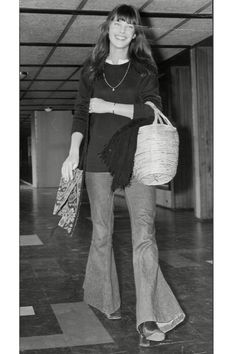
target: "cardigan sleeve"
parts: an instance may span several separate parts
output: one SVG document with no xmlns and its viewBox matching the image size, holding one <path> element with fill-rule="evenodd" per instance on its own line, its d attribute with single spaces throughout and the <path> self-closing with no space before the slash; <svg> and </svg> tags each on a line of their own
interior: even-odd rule
<svg viewBox="0 0 236 354">
<path fill-rule="evenodd" d="M 79 132 L 84 135 L 85 135 L 86 128 L 89 115 L 89 105 L 91 94 L 91 88 L 90 88 L 88 79 L 86 75 L 82 73 L 79 82 L 77 95 L 74 107 L 73 123 L 72 124 L 71 134 L 75 132 Z"/>
<path fill-rule="evenodd" d="M 133 119 L 145 118 L 149 119 L 153 121 L 154 117 L 154 113 L 152 108 L 149 106 L 145 104 L 145 102 L 150 101 L 156 105 L 162 111 L 162 107 L 161 98 L 159 94 L 159 85 L 157 75 L 151 74 L 149 74 L 142 77 L 139 89 L 139 102 L 134 104 L 134 112 Z"/>
</svg>

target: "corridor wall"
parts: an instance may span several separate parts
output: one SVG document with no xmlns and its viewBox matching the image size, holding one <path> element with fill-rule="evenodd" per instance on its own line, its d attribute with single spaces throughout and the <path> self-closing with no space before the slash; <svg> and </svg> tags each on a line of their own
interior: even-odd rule
<svg viewBox="0 0 236 354">
<path fill-rule="evenodd" d="M 213 58 L 212 45 L 201 44 L 173 59 L 162 68 L 162 74 L 160 81 L 161 94 L 164 102 L 164 112 L 178 129 L 180 140 L 179 161 L 177 173 L 173 181 L 164 188 L 156 187 L 157 204 L 174 209 L 194 209 L 194 213 L 196 217 L 202 220 L 212 219 L 213 211 L 213 99 Z"/>
<path fill-rule="evenodd" d="M 57 187 L 59 183 L 61 172 L 61 166 L 68 153 L 69 149 L 72 120 L 72 111 L 53 111 L 49 112 L 39 111 L 35 111 L 32 119 L 31 128 L 32 150 L 32 171 L 33 179 L 32 183 L 34 187 Z"/>
<path fill-rule="evenodd" d="M 191 50 L 191 70 L 192 92 L 192 118 L 193 122 L 194 162 L 194 205 L 196 218 L 205 219 L 211 219 L 213 215 L 213 54 L 212 47 L 196 47 Z"/>
<path fill-rule="evenodd" d="M 177 172 L 173 180 L 164 189 L 163 186 L 156 188 L 157 204 L 166 207 L 174 209 L 192 209 L 194 206 L 193 195 L 194 197 L 193 174 L 193 154 L 192 149 L 193 145 L 192 132 L 192 104 L 191 81 L 191 73 L 190 68 L 189 57 L 187 54 L 181 64 L 180 60 L 176 63 L 173 61 L 169 67 L 165 68 L 164 74 L 160 80 L 160 86 L 164 112 L 166 114 L 178 131 L 180 141 L 179 148 L 179 158 Z"/>
</svg>

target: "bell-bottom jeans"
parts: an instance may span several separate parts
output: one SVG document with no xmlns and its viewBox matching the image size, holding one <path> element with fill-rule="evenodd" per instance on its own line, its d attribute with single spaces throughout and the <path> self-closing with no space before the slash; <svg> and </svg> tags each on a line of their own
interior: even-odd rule
<svg viewBox="0 0 236 354">
<path fill-rule="evenodd" d="M 183 320 L 185 316 L 176 299 L 172 291 L 164 278 L 159 265 L 158 250 L 155 235 L 155 220 L 156 210 L 155 187 L 151 186 L 146 186 L 132 179 L 131 185 L 125 189 L 125 196 L 130 216 L 132 232 L 133 264 L 136 293 L 136 322 L 137 328 L 142 322 L 149 321 L 155 321 L 165 333 L 174 327 Z M 112 176 L 108 173 L 102 173 L 86 172 L 86 186 L 89 197 L 93 227 L 92 239 L 87 264 L 84 285 L 84 301 L 106 314 L 111 314 L 120 308 L 120 297 L 118 280 L 112 245 L 113 223 L 114 219 L 113 212 L 113 204 L 114 194 L 111 190 Z"/>
</svg>

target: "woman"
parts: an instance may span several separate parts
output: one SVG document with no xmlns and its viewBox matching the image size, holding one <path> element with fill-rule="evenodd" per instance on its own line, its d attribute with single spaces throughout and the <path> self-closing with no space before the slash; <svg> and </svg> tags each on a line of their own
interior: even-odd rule
<svg viewBox="0 0 236 354">
<path fill-rule="evenodd" d="M 123 187 L 130 216 L 132 229 L 133 260 L 136 294 L 137 329 L 140 335 L 140 345 L 149 346 L 150 340 L 157 341 L 165 340 L 165 333 L 182 321 L 185 316 L 163 276 L 158 263 L 158 251 L 155 238 L 155 188 L 138 183 L 132 176 L 133 159 L 136 146 L 138 128 L 145 124 L 151 124 L 154 119 L 154 113 L 149 102 L 161 108 L 161 100 L 158 89 L 157 69 L 141 25 L 140 15 L 133 6 L 121 5 L 111 11 L 102 27 L 98 42 L 85 64 L 81 75 L 73 122 L 70 152 L 62 167 L 62 176 L 67 180 L 73 177 L 73 171 L 78 165 L 86 170 L 86 185 L 90 202 L 93 231 L 84 284 L 84 301 L 103 312 L 109 319 L 121 319 L 119 288 L 112 246 L 113 218 L 113 202 L 114 190 L 118 187 Z M 113 166 L 110 158 L 109 154 L 113 154 Z M 88 144 L 83 142 L 88 140 Z"/>
</svg>

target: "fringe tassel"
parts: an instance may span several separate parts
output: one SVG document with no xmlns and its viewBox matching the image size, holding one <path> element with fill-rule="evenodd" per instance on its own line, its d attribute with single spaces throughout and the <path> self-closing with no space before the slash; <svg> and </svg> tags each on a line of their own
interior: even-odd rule
<svg viewBox="0 0 236 354">
<path fill-rule="evenodd" d="M 102 152 L 99 155 L 107 166 L 109 171 L 113 177 L 113 180 L 111 188 L 113 192 L 115 189 L 119 188 L 123 189 L 129 185 L 130 183 L 133 172 L 134 160 L 137 144 L 137 137 L 139 128 L 144 125 L 150 124 L 147 119 L 140 119 L 134 120 L 127 125 L 118 130 L 113 136 L 109 142 L 104 148 Z"/>
</svg>

